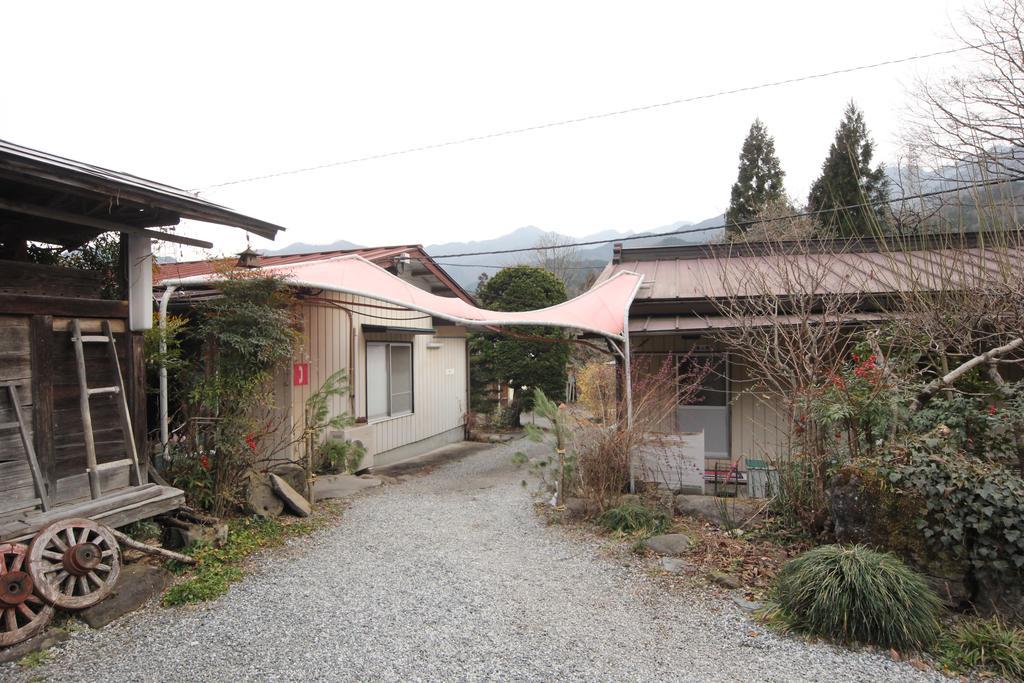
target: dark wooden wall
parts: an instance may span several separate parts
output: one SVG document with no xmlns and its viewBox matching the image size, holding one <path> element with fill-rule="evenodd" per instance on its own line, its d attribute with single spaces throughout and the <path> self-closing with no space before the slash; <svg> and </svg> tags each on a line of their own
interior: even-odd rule
<svg viewBox="0 0 1024 683">
<path fill-rule="evenodd" d="M 144 471 L 146 426 L 143 345 L 142 334 L 127 332 L 127 302 L 97 299 L 101 279 L 93 272 L 0 261 L 0 382 L 17 382 L 25 420 L 29 423 L 38 457 L 51 496 L 57 504 L 88 496 L 83 430 L 79 405 L 79 386 L 69 325 L 72 317 L 80 319 L 84 333 L 100 333 L 102 321 L 109 320 L 113 329 L 138 448 Z M 0 433 L 0 516 L 35 498 L 24 452 L 16 432 Z M 114 395 L 95 395 L 91 400 L 93 429 L 99 463 L 126 458 L 123 435 Z M 105 344 L 93 343 L 84 347 L 90 387 L 116 385 L 116 374 Z M 127 486 L 127 469 L 107 474 L 104 491 Z M 0 422 L 8 420 L 8 399 L 0 395 Z"/>
</svg>

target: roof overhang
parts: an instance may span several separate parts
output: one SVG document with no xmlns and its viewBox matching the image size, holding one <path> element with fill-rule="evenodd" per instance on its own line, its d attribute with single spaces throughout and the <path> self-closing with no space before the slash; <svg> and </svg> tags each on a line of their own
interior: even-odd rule
<svg viewBox="0 0 1024 683">
<path fill-rule="evenodd" d="M 204 247 L 212 247 L 210 243 L 149 228 L 176 226 L 183 218 L 237 228 L 273 240 L 281 226 L 244 215 L 222 206 L 199 198 L 179 188 L 58 156 L 0 140 L 0 216 L 4 216 L 0 236 L 49 242 L 69 247 L 83 243 L 101 233 L 113 231 L 140 234 L 156 239 Z"/>
</svg>

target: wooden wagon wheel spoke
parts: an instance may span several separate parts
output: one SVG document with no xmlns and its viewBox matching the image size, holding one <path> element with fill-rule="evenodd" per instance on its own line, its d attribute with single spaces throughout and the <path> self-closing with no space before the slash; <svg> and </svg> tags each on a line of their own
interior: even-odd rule
<svg viewBox="0 0 1024 683">
<path fill-rule="evenodd" d="M 31 544 L 28 555 L 28 570 L 37 584 L 37 591 L 49 604 L 69 609 L 81 609 L 99 602 L 110 594 L 119 575 L 120 559 L 119 547 L 110 529 L 89 519 L 66 519 L 52 524 L 39 532 Z"/>
<path fill-rule="evenodd" d="M 0 648 L 9 646 L 22 641 L 38 633 L 48 624 L 54 613 L 54 608 L 32 593 L 36 585 L 30 574 L 22 570 L 29 552 L 28 547 L 21 544 L 8 543 L 0 545 L 0 626 Z"/>
</svg>

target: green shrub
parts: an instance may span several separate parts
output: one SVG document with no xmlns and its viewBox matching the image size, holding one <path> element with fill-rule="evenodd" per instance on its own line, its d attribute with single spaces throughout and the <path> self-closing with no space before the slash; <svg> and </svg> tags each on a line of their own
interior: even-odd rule
<svg viewBox="0 0 1024 683">
<path fill-rule="evenodd" d="M 320 446 L 321 469 L 326 473 L 345 473 L 352 474 L 359 470 L 366 452 L 364 447 L 357 443 L 350 440 L 329 439 Z"/>
<path fill-rule="evenodd" d="M 980 580 L 1012 584 L 1024 580 L 1024 476 L 1000 464 L 974 459 L 959 449 L 955 440 L 947 437 L 942 430 L 937 430 L 882 458 L 879 470 L 894 486 L 920 494 L 927 505 L 927 514 L 917 523 L 924 537 L 938 549 L 969 560 Z"/>
<path fill-rule="evenodd" d="M 942 602 L 921 576 L 892 555 L 873 551 L 863 546 L 828 545 L 813 549 L 788 562 L 778 574 L 772 597 L 774 603 L 766 614 L 768 620 L 786 629 L 827 637 L 840 642 L 868 643 L 901 649 L 924 647 L 933 641 L 939 632 L 938 617 Z"/>
<path fill-rule="evenodd" d="M 648 534 L 655 534 L 660 533 L 668 529 L 670 525 L 670 519 L 665 513 L 652 510 L 644 506 L 633 504 L 627 504 L 608 509 L 598 517 L 597 521 L 599 525 L 611 531 L 616 531 L 624 533 L 633 533 L 642 532 Z"/>
<path fill-rule="evenodd" d="M 944 665 L 955 671 L 983 671 L 1016 681 L 1024 681 L 1024 628 L 1012 628 L 997 618 L 964 620 L 951 627 L 943 636 L 935 650 Z"/>
</svg>

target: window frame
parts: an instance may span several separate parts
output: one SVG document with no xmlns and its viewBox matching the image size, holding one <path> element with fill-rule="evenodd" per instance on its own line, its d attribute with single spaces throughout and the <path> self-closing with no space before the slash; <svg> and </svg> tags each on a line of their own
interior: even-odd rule
<svg viewBox="0 0 1024 683">
<path fill-rule="evenodd" d="M 368 424 L 407 416 L 415 414 L 415 371 L 414 346 L 411 341 L 366 340 L 363 367 L 364 373 L 364 408 Z M 385 351 L 385 370 L 387 409 L 386 414 L 371 416 L 369 412 L 370 400 L 370 390 L 369 351 L 370 347 L 383 347 Z M 393 347 L 407 348 L 409 355 L 409 410 L 395 413 L 393 405 L 392 351 Z"/>
</svg>

